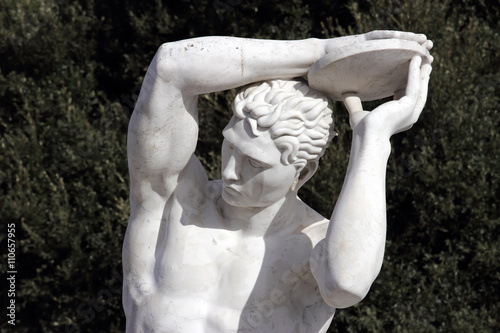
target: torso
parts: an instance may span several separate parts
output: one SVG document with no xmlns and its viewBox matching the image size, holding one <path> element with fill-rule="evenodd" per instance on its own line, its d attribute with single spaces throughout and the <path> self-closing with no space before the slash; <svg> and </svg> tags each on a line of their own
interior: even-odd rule
<svg viewBox="0 0 500 333">
<path fill-rule="evenodd" d="M 326 232 L 326 221 L 321 221 L 305 229 L 276 237 L 271 236 L 265 238 L 248 236 L 240 230 L 230 230 L 218 209 L 216 203 L 220 193 L 218 182 L 209 182 L 201 192 L 193 186 L 170 199 L 166 207 L 156 249 L 156 264 L 155 269 L 156 291 L 141 303 L 136 319 L 141 332 L 284 332 L 326 332 L 335 310 L 324 303 L 319 292 L 316 282 L 309 269 L 309 258 L 313 248 Z"/>
</svg>

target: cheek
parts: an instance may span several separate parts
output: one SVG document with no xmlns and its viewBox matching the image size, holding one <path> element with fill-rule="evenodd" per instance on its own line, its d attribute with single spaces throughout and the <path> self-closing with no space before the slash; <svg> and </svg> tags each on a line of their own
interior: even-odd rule
<svg viewBox="0 0 500 333">
<path fill-rule="evenodd" d="M 285 196 L 287 194 L 295 180 L 295 170 L 285 168 L 282 170 L 268 170 L 262 173 L 260 181 L 261 185 L 261 191 L 260 195 L 264 197 L 273 197 L 273 199 L 278 199 Z"/>
</svg>

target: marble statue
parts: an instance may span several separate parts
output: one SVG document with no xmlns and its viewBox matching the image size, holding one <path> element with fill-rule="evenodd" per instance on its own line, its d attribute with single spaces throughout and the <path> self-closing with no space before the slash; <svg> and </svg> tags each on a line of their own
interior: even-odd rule
<svg viewBox="0 0 500 333">
<path fill-rule="evenodd" d="M 386 234 L 385 176 L 391 135 L 409 128 L 416 122 L 425 104 L 432 59 L 429 53 L 432 43 L 425 35 L 390 31 L 377 31 L 366 34 L 322 40 L 273 41 L 226 37 L 206 37 L 161 44 L 148 69 L 130 123 L 128 135 L 128 153 L 131 184 L 130 196 L 131 214 L 123 246 L 124 287 L 123 304 L 127 321 L 127 332 L 286 332 L 326 332 L 336 309 L 352 306 L 364 298 L 381 268 Z M 334 133 L 329 87 L 313 89 L 304 78 L 316 62 L 335 51 L 354 46 L 361 54 L 369 41 L 399 41 L 421 50 L 404 61 L 405 75 L 403 87 L 389 87 L 395 98 L 369 112 L 362 109 L 362 91 L 340 91 L 349 114 L 353 135 L 350 159 L 343 186 L 330 219 L 325 219 L 298 198 L 298 190 L 317 170 L 319 161 Z M 232 103 L 234 114 L 223 132 L 221 181 L 210 181 L 194 153 L 198 130 L 197 101 L 198 95 L 245 86 Z M 365 70 L 356 71 L 357 65 L 351 71 L 362 83 Z M 348 77 L 335 77 L 331 78 L 338 83 L 347 82 Z M 367 66 L 376 69 L 383 57 Z M 384 90 L 390 83 L 381 83 L 377 89 Z"/>
</svg>

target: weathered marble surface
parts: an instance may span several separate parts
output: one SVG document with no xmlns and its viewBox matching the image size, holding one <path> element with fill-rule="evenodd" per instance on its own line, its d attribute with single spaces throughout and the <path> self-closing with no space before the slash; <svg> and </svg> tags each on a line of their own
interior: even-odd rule
<svg viewBox="0 0 500 333">
<path fill-rule="evenodd" d="M 363 299 L 380 270 L 384 251 L 386 223 L 385 202 L 385 171 L 390 149 L 390 136 L 411 126 L 416 122 L 425 103 L 432 59 L 428 53 L 433 44 L 423 35 L 388 31 L 377 31 L 368 34 L 325 40 L 276 41 L 218 37 L 206 37 L 163 44 L 150 64 L 129 126 L 128 151 L 131 182 L 131 214 L 123 246 L 124 286 L 123 306 L 127 317 L 127 332 L 326 332 L 336 309 L 348 307 Z M 404 93 L 398 92 L 394 101 L 388 102 L 369 112 L 363 111 L 359 97 L 351 94 L 343 95 L 353 130 L 352 152 L 344 184 L 330 220 L 325 219 L 298 198 L 297 191 L 316 171 L 319 159 L 334 133 L 332 112 L 326 98 L 296 78 L 305 76 L 316 61 L 330 52 L 354 44 L 361 47 L 367 40 L 402 39 L 424 47 L 426 55 L 414 57 L 409 66 L 408 84 Z M 257 82 L 238 95 L 233 105 L 234 116 L 224 130 L 222 153 L 222 181 L 209 181 L 204 170 L 194 154 L 198 133 L 197 95 L 243 86 Z"/>
</svg>

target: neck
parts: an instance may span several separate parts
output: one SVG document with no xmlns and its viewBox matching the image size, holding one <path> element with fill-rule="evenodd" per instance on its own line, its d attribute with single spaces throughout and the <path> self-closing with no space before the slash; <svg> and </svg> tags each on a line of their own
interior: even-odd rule
<svg viewBox="0 0 500 333">
<path fill-rule="evenodd" d="M 221 196 L 219 200 L 219 206 L 225 221 L 228 225 L 228 229 L 239 230 L 244 233 L 253 236 L 264 236 L 287 231 L 287 226 L 291 225 L 294 219 L 295 211 L 298 201 L 296 191 L 290 191 L 286 196 L 273 204 L 265 207 L 245 207 L 233 206 L 224 201 Z"/>
</svg>

